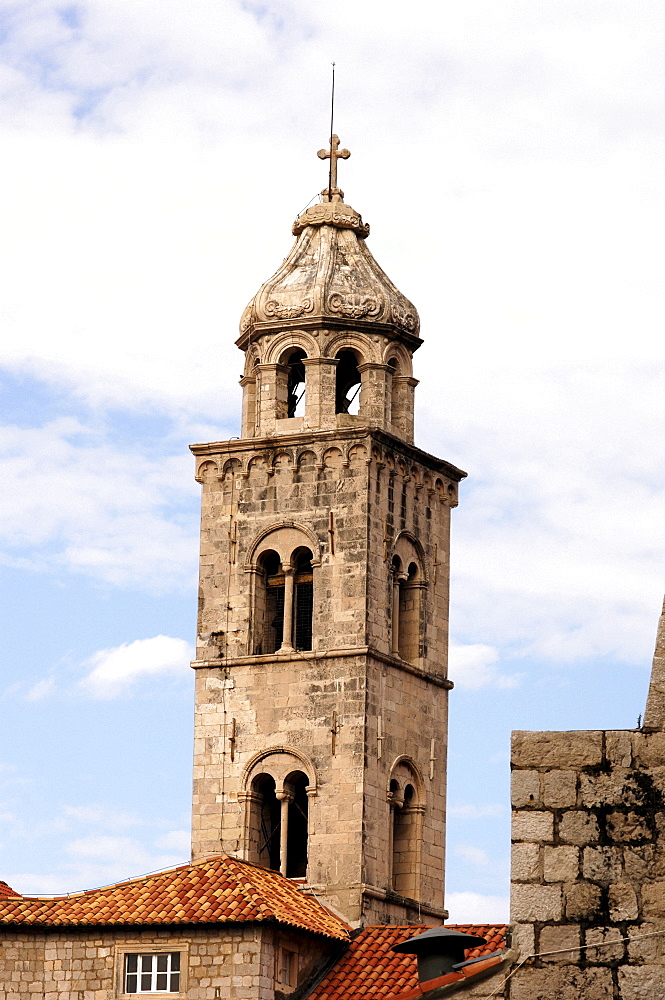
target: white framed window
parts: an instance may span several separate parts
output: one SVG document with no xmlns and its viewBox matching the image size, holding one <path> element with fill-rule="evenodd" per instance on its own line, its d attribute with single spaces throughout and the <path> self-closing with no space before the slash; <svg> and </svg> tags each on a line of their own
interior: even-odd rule
<svg viewBox="0 0 665 1000">
<path fill-rule="evenodd" d="M 180 991 L 180 975 L 181 969 L 180 952 L 160 952 L 156 953 L 128 953 L 124 955 L 123 990 L 126 994 L 165 993 L 176 993 Z"/>
</svg>

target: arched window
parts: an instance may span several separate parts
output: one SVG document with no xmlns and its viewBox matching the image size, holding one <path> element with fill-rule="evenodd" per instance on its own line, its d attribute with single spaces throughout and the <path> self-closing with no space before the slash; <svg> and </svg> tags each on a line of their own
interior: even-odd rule
<svg viewBox="0 0 665 1000">
<path fill-rule="evenodd" d="M 286 842 L 286 876 L 290 878 L 306 877 L 307 868 L 308 848 L 308 802 L 307 789 L 309 782 L 308 776 L 301 771 L 295 771 L 288 775 L 284 784 L 285 792 L 289 794 L 288 806 Z"/>
<path fill-rule="evenodd" d="M 293 553 L 292 560 L 294 567 L 293 631 L 293 645 L 296 650 L 312 650 L 313 590 L 312 552 L 306 548 L 300 548 Z"/>
<path fill-rule="evenodd" d="M 249 829 L 248 860 L 267 868 L 280 871 L 280 833 L 281 805 L 277 798 L 274 778 L 267 774 L 260 774 L 252 781 L 249 799 L 250 816 Z"/>
<path fill-rule="evenodd" d="M 409 764 L 403 761 L 395 767 L 389 787 L 391 834 L 391 865 L 390 880 L 393 890 L 401 895 L 414 899 L 419 899 L 421 819 L 424 809 L 423 804 L 418 801 L 418 794 L 416 790 L 419 784 Z"/>
<path fill-rule="evenodd" d="M 397 358 L 391 358 L 388 362 L 388 366 L 390 370 L 390 423 L 396 426 L 399 422 L 400 414 L 400 402 L 399 385 L 396 380 L 396 377 L 399 373 L 399 368 Z"/>
<path fill-rule="evenodd" d="M 253 602 L 250 617 L 250 633 L 249 650 L 252 655 L 269 655 L 276 652 L 291 653 L 295 650 L 311 650 L 315 644 L 313 637 L 314 575 L 320 563 L 317 542 L 311 531 L 288 520 L 265 531 L 250 548 L 245 569 L 252 574 Z"/>
<path fill-rule="evenodd" d="M 400 583 L 399 596 L 399 656 L 408 662 L 414 662 L 418 659 L 420 652 L 420 588 L 418 580 L 418 565 L 412 562 L 408 567 L 407 578 Z"/>
<path fill-rule="evenodd" d="M 307 357 L 303 349 L 293 349 L 287 356 L 285 363 L 288 367 L 287 386 L 287 414 L 288 418 L 305 415 L 306 370 L 302 360 Z"/>
<path fill-rule="evenodd" d="M 425 586 L 417 549 L 412 540 L 405 536 L 400 536 L 396 547 L 401 555 L 396 553 L 392 560 L 393 599 L 392 604 L 392 633 L 391 650 L 393 654 L 408 662 L 416 663 L 423 653 L 424 645 L 422 602 Z"/>
<path fill-rule="evenodd" d="M 241 796 L 246 805 L 246 826 L 245 859 L 279 872 L 290 878 L 305 878 L 307 873 L 309 825 L 309 797 L 316 794 L 316 786 L 311 786 L 308 774 L 298 766 L 292 765 L 301 763 L 294 754 L 282 751 L 271 754 L 258 765 L 261 771 L 248 781 L 248 791 Z"/>
<path fill-rule="evenodd" d="M 275 652 L 281 647 L 283 640 L 285 584 L 285 578 L 278 553 L 271 550 L 262 553 L 259 560 L 259 571 L 255 607 L 256 620 L 254 654 L 267 654 Z"/>
<path fill-rule="evenodd" d="M 359 407 L 359 396 L 361 385 L 361 375 L 358 369 L 359 361 L 354 351 L 350 349 L 343 349 L 336 355 L 338 362 L 336 370 L 336 413 L 348 413 L 357 414 Z"/>
</svg>

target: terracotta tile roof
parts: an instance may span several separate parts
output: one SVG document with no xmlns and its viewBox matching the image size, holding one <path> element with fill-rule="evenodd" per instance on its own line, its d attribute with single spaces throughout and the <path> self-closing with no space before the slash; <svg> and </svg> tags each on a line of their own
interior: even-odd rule
<svg viewBox="0 0 665 1000">
<path fill-rule="evenodd" d="M 5 882 L 0 880 L 0 899 L 7 897 L 19 897 L 19 894 L 14 890 Z"/>
<path fill-rule="evenodd" d="M 348 939 L 348 927 L 316 900 L 303 894 L 293 883 L 279 874 L 239 860 L 220 856 L 192 865 L 185 865 L 168 871 L 65 897 L 48 898 L 3 896 L 0 900 L 0 924 L 18 924 L 43 926 L 136 925 L 255 922 L 275 921 L 334 939 Z"/>
<path fill-rule="evenodd" d="M 422 992 L 418 988 L 416 956 L 392 952 L 392 946 L 428 929 L 422 925 L 368 926 L 355 937 L 337 963 L 312 992 L 307 1000 L 346 1000 L 351 994 L 355 1000 L 385 1000 L 413 990 L 414 997 Z M 505 948 L 506 924 L 500 925 L 446 925 L 460 931 L 484 937 L 488 944 L 465 952 L 466 959 L 479 957 Z"/>
</svg>

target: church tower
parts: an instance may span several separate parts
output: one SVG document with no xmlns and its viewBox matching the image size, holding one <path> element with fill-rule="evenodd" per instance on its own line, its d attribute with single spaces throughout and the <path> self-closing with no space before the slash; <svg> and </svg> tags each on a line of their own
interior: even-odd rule
<svg viewBox="0 0 665 1000">
<path fill-rule="evenodd" d="M 193 822 L 193 859 L 224 853 L 271 868 L 301 882 L 353 923 L 439 922 L 443 917 L 448 678 L 449 523 L 463 471 L 414 447 L 412 354 L 420 346 L 418 313 L 380 268 L 366 246 L 369 228 L 336 186 L 337 158 L 349 156 L 333 135 L 330 149 L 318 154 L 331 159 L 329 184 L 320 203 L 306 210 L 292 226 L 296 242 L 279 270 L 260 288 L 243 313 L 237 345 L 244 353 L 242 437 L 192 446 L 203 491 L 197 660 Z"/>
</svg>

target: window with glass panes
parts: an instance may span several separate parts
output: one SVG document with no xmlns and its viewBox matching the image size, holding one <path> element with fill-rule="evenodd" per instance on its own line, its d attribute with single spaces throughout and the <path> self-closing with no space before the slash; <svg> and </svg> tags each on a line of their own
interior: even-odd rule
<svg viewBox="0 0 665 1000">
<path fill-rule="evenodd" d="M 139 993 L 178 992 L 180 985 L 180 952 L 172 953 L 142 954 L 126 954 L 125 959 L 125 990 L 127 994 Z"/>
</svg>

